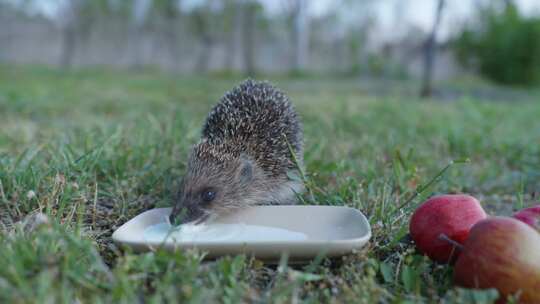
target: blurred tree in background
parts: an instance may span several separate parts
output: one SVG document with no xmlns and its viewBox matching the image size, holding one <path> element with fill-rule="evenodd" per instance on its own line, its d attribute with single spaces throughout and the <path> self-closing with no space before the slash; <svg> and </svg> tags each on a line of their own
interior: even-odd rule
<svg viewBox="0 0 540 304">
<path fill-rule="evenodd" d="M 84 43 L 88 38 L 91 32 L 91 29 L 100 16 L 110 16 L 111 10 L 108 1 L 104 0 L 96 0 L 92 1 L 86 0 L 74 0 L 70 1 L 60 1 L 60 9 L 58 21 L 62 34 L 62 42 L 60 58 L 60 65 L 65 68 L 71 67 L 73 63 L 73 59 L 77 46 Z"/>
<path fill-rule="evenodd" d="M 420 93 L 420 97 L 429 97 L 432 95 L 433 87 L 433 69 L 435 62 L 436 38 L 440 26 L 444 8 L 445 8 L 445 0 L 437 0 L 438 3 L 436 7 L 435 18 L 431 32 L 426 40 L 424 44 L 424 63 L 422 81 L 422 85 Z"/>
<path fill-rule="evenodd" d="M 465 26 L 453 44 L 459 61 L 467 67 L 475 68 L 485 77 L 502 84 L 528 85 L 537 84 L 540 80 L 540 17 L 535 16 L 528 17 L 523 15 L 510 0 L 498 3 L 492 3 L 486 6 L 479 6 L 477 22 Z"/>
</svg>

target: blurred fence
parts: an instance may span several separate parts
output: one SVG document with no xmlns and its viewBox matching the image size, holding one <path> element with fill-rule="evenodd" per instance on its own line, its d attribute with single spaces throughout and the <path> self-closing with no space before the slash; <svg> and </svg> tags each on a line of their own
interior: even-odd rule
<svg viewBox="0 0 540 304">
<path fill-rule="evenodd" d="M 77 0 L 65 1 L 59 13 L 52 17 L 33 13 L 20 2 L 4 2 L 0 1 L 0 62 L 33 63 L 67 66 L 84 66 L 103 65 L 121 67 L 155 66 L 165 70 L 186 73 L 222 72 L 265 73 L 324 73 L 354 75 L 359 74 L 390 77 L 417 77 L 421 74 L 422 56 L 422 46 L 427 33 L 418 28 L 410 27 L 407 34 L 399 39 L 383 40 L 379 29 L 374 27 L 375 17 L 365 13 L 360 14 L 355 20 L 345 23 L 340 18 L 340 12 L 349 9 L 363 10 L 370 1 L 362 1 L 366 6 L 357 6 L 361 2 L 341 1 L 324 14 L 316 16 L 307 16 L 305 11 L 310 2 L 303 0 L 282 1 L 281 11 L 268 13 L 258 1 L 198 1 L 200 5 L 189 9 L 182 9 L 177 0 L 136 0 L 122 1 L 100 0 Z M 439 45 L 438 63 L 434 72 L 434 78 L 450 78 L 460 71 L 453 59 L 452 53 Z"/>
</svg>

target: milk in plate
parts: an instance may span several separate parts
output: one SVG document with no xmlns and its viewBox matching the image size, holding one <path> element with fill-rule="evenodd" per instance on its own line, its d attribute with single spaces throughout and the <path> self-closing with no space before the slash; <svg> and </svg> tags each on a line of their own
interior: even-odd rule
<svg viewBox="0 0 540 304">
<path fill-rule="evenodd" d="M 241 223 L 235 224 L 199 224 L 201 225 L 186 224 L 175 227 L 166 222 L 162 222 L 146 228 L 143 234 L 144 239 L 148 242 L 162 242 L 166 241 L 179 242 L 229 242 L 233 243 L 242 242 L 261 242 L 284 241 L 302 241 L 308 239 L 307 235 L 303 233 L 275 227 L 253 225 L 249 225 Z"/>
</svg>

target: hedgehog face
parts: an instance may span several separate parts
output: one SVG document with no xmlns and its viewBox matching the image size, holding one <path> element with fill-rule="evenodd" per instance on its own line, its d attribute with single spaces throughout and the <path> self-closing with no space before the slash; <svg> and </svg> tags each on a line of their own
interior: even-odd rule
<svg viewBox="0 0 540 304">
<path fill-rule="evenodd" d="M 178 196 L 170 216 L 171 224 L 178 224 L 196 221 L 195 224 L 201 223 L 212 215 L 223 213 L 250 205 L 257 193 L 255 185 L 258 169 L 254 162 L 245 157 L 241 156 L 236 158 L 231 156 L 220 159 L 214 159 L 206 157 L 204 160 L 192 154 L 188 166 L 187 171 L 179 190 Z"/>
</svg>

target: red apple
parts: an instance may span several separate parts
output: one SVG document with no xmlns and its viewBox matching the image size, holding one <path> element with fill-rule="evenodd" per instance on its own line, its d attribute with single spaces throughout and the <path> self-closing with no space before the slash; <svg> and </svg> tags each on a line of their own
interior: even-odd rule
<svg viewBox="0 0 540 304">
<path fill-rule="evenodd" d="M 514 214 L 513 217 L 522 221 L 534 228 L 538 230 L 540 230 L 540 205 L 537 205 L 532 207 L 523 209 Z"/>
<path fill-rule="evenodd" d="M 433 260 L 443 263 L 453 262 L 460 252 L 455 247 L 448 239 L 461 244 L 466 240 L 470 229 L 475 223 L 486 218 L 486 214 L 478 201 L 472 196 L 461 194 L 454 195 L 443 195 L 432 197 L 417 208 L 410 221 L 410 232 L 411 236 L 419 250 L 428 256 Z"/>
<path fill-rule="evenodd" d="M 518 295 L 520 303 L 540 303 L 540 234 L 525 223 L 510 217 L 492 217 L 478 223 L 471 229 L 470 234 L 456 263 L 454 273 L 454 282 L 462 287 L 479 289 L 496 288 L 500 293 L 502 302 L 510 295 Z"/>
</svg>

